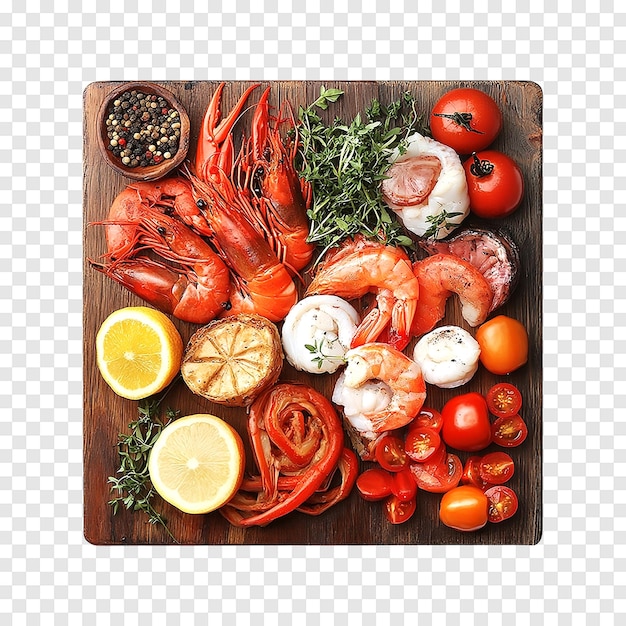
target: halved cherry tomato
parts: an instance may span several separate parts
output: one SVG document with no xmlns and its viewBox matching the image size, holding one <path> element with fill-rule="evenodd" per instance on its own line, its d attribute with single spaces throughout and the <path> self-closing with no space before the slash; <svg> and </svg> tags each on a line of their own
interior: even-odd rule
<svg viewBox="0 0 626 626">
<path fill-rule="evenodd" d="M 524 189 L 524 183 L 521 171 L 516 162 L 508 156 L 495 150 L 489 150 L 480 152 L 474 152 L 463 164 L 466 177 L 471 212 L 479 217 L 488 219 L 503 218 L 513 213 L 521 205 Z"/>
<path fill-rule="evenodd" d="M 485 481 L 481 478 L 479 466 L 482 458 L 481 456 L 470 456 L 466 461 L 461 481 L 462 484 L 469 484 L 477 487 L 483 490 L 486 485 Z"/>
<path fill-rule="evenodd" d="M 488 509 L 488 518 L 490 522 L 498 523 L 510 518 L 514 515 L 518 508 L 518 498 L 516 494 L 511 488 L 501 485 L 495 485 L 484 492 L 489 502 Z"/>
<path fill-rule="evenodd" d="M 443 419 L 440 412 L 434 409 L 422 407 L 419 413 L 409 425 L 409 431 L 415 428 L 421 428 L 425 427 L 430 428 L 438 432 L 441 430 L 443 423 Z"/>
<path fill-rule="evenodd" d="M 405 451 L 411 460 L 418 462 L 424 462 L 431 458 L 441 445 L 441 440 L 439 434 L 431 428 L 424 427 L 422 428 L 411 428 L 408 432 L 405 438 Z"/>
<path fill-rule="evenodd" d="M 410 465 L 410 469 L 419 488 L 432 493 L 444 493 L 457 486 L 460 482 L 463 471 L 463 466 L 458 456 L 448 453 L 444 462 L 440 463 L 415 463 Z"/>
<path fill-rule="evenodd" d="M 356 481 L 357 488 L 362 498 L 368 501 L 376 501 L 381 500 L 392 494 L 392 475 L 388 472 L 380 468 L 373 468 L 365 471 L 359 475 Z"/>
<path fill-rule="evenodd" d="M 517 387 L 510 383 L 504 382 L 498 382 L 490 388 L 485 396 L 490 413 L 497 417 L 506 416 L 511 416 L 519 413 L 522 405 L 522 397 L 521 393 Z"/>
<path fill-rule="evenodd" d="M 498 315 L 479 326 L 475 336 L 481 350 L 479 358 L 484 367 L 493 374 L 502 375 L 507 374 L 523 366 L 528 361 L 528 335 L 523 323 L 504 315 Z"/>
<path fill-rule="evenodd" d="M 492 436 L 493 442 L 503 447 L 515 447 L 520 445 L 527 438 L 528 432 L 527 426 L 521 416 L 517 415 L 499 417 L 492 425 Z"/>
<path fill-rule="evenodd" d="M 486 402 L 483 396 L 477 392 L 471 392 L 453 397 L 443 406 L 442 413 L 444 422 L 441 433 L 443 441 L 448 445 L 459 450 L 472 452 L 484 449 L 491 443 L 491 426 Z"/>
<path fill-rule="evenodd" d="M 393 524 L 400 524 L 406 522 L 414 513 L 416 509 L 416 500 L 400 500 L 396 495 L 391 495 L 385 500 L 384 511 L 386 518 Z"/>
<path fill-rule="evenodd" d="M 437 101 L 432 110 L 430 121 L 431 134 L 435 140 L 451 147 L 459 154 L 470 154 L 475 151 L 482 150 L 489 146 L 496 138 L 502 128 L 502 114 L 496 102 L 487 94 L 477 89 L 471 88 L 459 88 L 447 92 Z"/>
<path fill-rule="evenodd" d="M 498 451 L 489 453 L 483 456 L 479 464 L 479 469 L 480 477 L 487 483 L 494 485 L 500 485 L 510 480 L 514 473 L 514 461 L 507 453 Z"/>
<path fill-rule="evenodd" d="M 439 517 L 443 524 L 460 531 L 475 531 L 486 525 L 488 518 L 489 501 L 481 489 L 471 485 L 461 485 L 445 493 L 440 504 Z"/>
<path fill-rule="evenodd" d="M 404 441 L 398 436 L 387 434 L 382 437 L 376 445 L 375 452 L 375 459 L 383 469 L 392 472 L 398 472 L 409 465 L 410 460 L 406 454 L 404 447 Z"/>
<path fill-rule="evenodd" d="M 417 491 L 417 485 L 409 468 L 408 467 L 399 472 L 396 472 L 391 475 L 391 489 L 393 494 L 402 501 L 411 500 L 415 499 Z"/>
</svg>

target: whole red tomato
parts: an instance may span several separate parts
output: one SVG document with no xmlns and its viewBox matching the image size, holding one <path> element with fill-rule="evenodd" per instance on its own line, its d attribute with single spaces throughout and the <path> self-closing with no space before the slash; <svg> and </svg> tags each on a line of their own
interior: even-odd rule
<svg viewBox="0 0 626 626">
<path fill-rule="evenodd" d="M 486 399 L 479 392 L 471 392 L 453 397 L 444 406 L 441 412 L 443 417 L 443 424 L 441 435 L 446 444 L 458 450 L 473 452 L 484 449 L 491 443 L 491 427 Z"/>
<path fill-rule="evenodd" d="M 464 155 L 487 148 L 497 138 L 502 126 L 502 114 L 496 102 L 487 94 L 477 89 L 471 88 L 460 88 L 449 91 L 442 96 L 433 107 L 430 120 L 431 134 L 435 140 L 452 148 L 459 154 Z"/>
<path fill-rule="evenodd" d="M 489 500 L 482 490 L 472 485 L 461 485 L 445 493 L 441 500 L 439 514 L 440 519 L 445 525 L 460 531 L 475 531 L 485 526 L 488 520 L 489 506 Z"/>
<path fill-rule="evenodd" d="M 511 214 L 520 206 L 523 196 L 524 186 L 522 173 L 516 162 L 508 156 L 498 151 L 490 150 L 476 153 L 469 157 L 463 164 L 466 176 L 471 211 L 479 217 L 489 219 L 506 217 Z"/>
</svg>

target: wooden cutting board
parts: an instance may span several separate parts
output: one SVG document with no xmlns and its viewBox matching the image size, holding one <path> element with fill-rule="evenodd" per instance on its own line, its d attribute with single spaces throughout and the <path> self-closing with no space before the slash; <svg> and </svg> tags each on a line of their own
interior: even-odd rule
<svg viewBox="0 0 626 626">
<path fill-rule="evenodd" d="M 526 184 L 522 207 L 513 215 L 491 226 L 505 226 L 521 250 L 521 281 L 511 300 L 497 312 L 519 319 L 530 332 L 530 353 L 527 365 L 507 377 L 497 377 L 480 368 L 475 378 L 460 390 L 443 390 L 429 386 L 427 405 L 440 409 L 448 398 L 465 391 L 486 392 L 493 383 L 506 379 L 518 386 L 525 398 L 522 413 L 530 432 L 526 442 L 510 451 L 517 468 L 510 484 L 520 496 L 518 515 L 502 524 L 490 524 L 476 533 L 460 533 L 443 526 L 438 520 L 438 494 L 418 493 L 417 511 L 411 520 L 401 525 L 392 525 L 384 518 L 381 503 L 364 502 L 357 493 L 316 519 L 296 512 L 263 528 L 241 529 L 230 526 L 219 513 L 196 516 L 181 513 L 157 497 L 153 504 L 164 516 L 172 533 L 181 544 L 534 544 L 540 540 L 542 528 L 542 92 L 535 83 L 511 81 L 405 82 L 326 82 L 324 86 L 342 88 L 346 94 L 326 113 L 350 121 L 357 112 L 364 112 L 374 97 L 387 104 L 408 90 L 415 94 L 417 110 L 427 117 L 435 101 L 448 90 L 460 86 L 474 86 L 490 94 L 502 108 L 504 119 L 503 131 L 492 147 L 511 155 L 521 166 Z M 84 535 L 93 544 L 152 544 L 173 543 L 161 526 L 148 524 L 145 514 L 121 509 L 115 516 L 109 504 L 111 493 L 107 478 L 114 475 L 119 465 L 116 448 L 119 433 L 127 432 L 127 425 L 137 417 L 137 403 L 117 397 L 100 377 L 95 361 L 95 336 L 103 320 L 118 307 L 142 305 L 141 300 L 90 267 L 86 259 L 94 259 L 106 251 L 103 228 L 89 223 L 105 219 L 115 196 L 131 181 L 113 171 L 103 161 L 97 146 L 96 117 L 101 103 L 120 82 L 91 83 L 84 91 L 84 409 Z M 193 158 L 202 116 L 218 82 L 162 82 L 185 105 L 191 121 L 191 145 L 188 157 Z M 246 410 L 221 407 L 193 395 L 180 381 L 168 396 L 168 404 L 183 414 L 211 412 L 231 423 L 246 440 Z M 275 105 L 287 98 L 294 106 L 307 105 L 319 96 L 321 82 L 283 82 L 262 83 L 272 86 L 271 103 Z M 281 379 L 306 381 L 330 398 L 336 377 L 301 374 L 285 364 Z M 224 88 L 222 110 L 226 115 L 250 82 L 231 82 Z M 457 303 L 451 298 L 444 322 L 464 326 Z M 185 343 L 197 327 L 174 319 Z M 248 111 L 238 125 L 238 130 L 249 127 L 251 115 Z M 258 95 L 253 95 L 248 102 L 254 104 Z M 462 461 L 469 455 L 460 453 Z"/>
</svg>

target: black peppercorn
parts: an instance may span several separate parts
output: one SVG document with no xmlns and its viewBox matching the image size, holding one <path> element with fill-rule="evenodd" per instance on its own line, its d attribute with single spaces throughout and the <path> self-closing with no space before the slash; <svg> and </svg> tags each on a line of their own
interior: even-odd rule
<svg viewBox="0 0 626 626">
<path fill-rule="evenodd" d="M 110 105 L 106 121 L 106 129 L 109 142 L 108 149 L 128 167 L 147 167 L 162 162 L 163 158 L 172 158 L 178 150 L 178 140 L 180 123 L 178 112 L 163 98 L 154 94 L 148 95 L 133 90 L 122 93 Z M 173 131 L 173 137 L 167 137 Z M 149 150 L 152 145 L 155 149 Z M 161 155 L 155 154 L 160 151 Z"/>
</svg>

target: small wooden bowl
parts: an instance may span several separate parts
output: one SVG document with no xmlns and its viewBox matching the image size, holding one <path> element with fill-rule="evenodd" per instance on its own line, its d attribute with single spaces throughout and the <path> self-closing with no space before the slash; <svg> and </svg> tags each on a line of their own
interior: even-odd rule
<svg viewBox="0 0 626 626">
<path fill-rule="evenodd" d="M 106 163 L 113 169 L 124 176 L 133 180 L 148 181 L 160 179 L 172 171 L 182 163 L 188 153 L 190 134 L 190 124 L 188 115 L 182 103 L 168 90 L 154 83 L 148 82 L 127 82 L 113 90 L 102 104 L 99 111 L 97 119 L 100 152 Z M 107 135 L 106 119 L 113 101 L 124 92 L 135 90 L 147 94 L 161 96 L 178 112 L 181 125 L 178 149 L 175 155 L 170 159 L 164 159 L 160 164 L 144 167 L 139 166 L 133 168 L 125 166 L 118 157 L 114 156 L 108 147 L 110 141 Z"/>
</svg>

